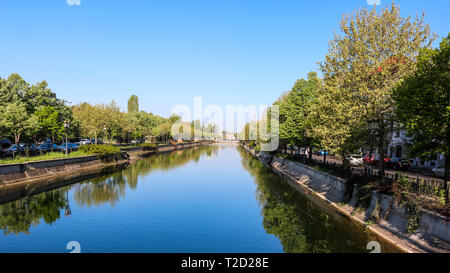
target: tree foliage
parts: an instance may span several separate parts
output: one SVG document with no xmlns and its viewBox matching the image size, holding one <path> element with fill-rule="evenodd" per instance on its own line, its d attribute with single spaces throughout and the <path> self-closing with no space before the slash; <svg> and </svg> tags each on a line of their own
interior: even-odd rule
<svg viewBox="0 0 450 273">
<path fill-rule="evenodd" d="M 396 113 L 399 119 L 404 125 L 411 140 L 411 155 L 429 158 L 439 153 L 445 154 L 445 167 L 444 188 L 448 190 L 447 183 L 449 178 L 450 164 L 450 52 L 450 34 L 440 42 L 440 48 L 436 49 L 423 48 L 418 59 L 416 72 L 405 79 L 396 89 L 394 95 L 396 106 Z"/>
<path fill-rule="evenodd" d="M 127 109 L 128 113 L 137 112 L 139 112 L 139 106 L 138 97 L 136 95 L 132 95 L 129 99 L 127 105 Z"/>
</svg>

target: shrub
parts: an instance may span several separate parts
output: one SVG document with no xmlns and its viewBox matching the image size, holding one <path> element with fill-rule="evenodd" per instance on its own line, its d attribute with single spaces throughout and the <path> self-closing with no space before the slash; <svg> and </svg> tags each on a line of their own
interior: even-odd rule
<svg viewBox="0 0 450 273">
<path fill-rule="evenodd" d="M 143 150 L 150 151 L 157 150 L 157 145 L 153 143 L 143 143 L 139 145 Z"/>
<path fill-rule="evenodd" d="M 256 144 L 254 149 L 256 152 L 260 152 L 261 148 L 260 144 Z"/>
<path fill-rule="evenodd" d="M 107 162 L 116 161 L 122 159 L 122 154 L 121 150 L 117 147 L 109 145 L 95 145 L 91 144 L 93 145 L 85 145 L 80 147 L 79 149 L 84 152 L 88 153 L 92 153 L 96 155 L 103 162 Z"/>
</svg>

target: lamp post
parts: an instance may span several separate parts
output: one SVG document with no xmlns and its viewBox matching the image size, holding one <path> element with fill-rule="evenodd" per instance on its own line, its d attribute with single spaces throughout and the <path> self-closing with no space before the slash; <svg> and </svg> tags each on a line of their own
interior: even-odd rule
<svg viewBox="0 0 450 273">
<path fill-rule="evenodd" d="M 377 135 L 379 128 L 379 120 L 373 119 L 374 120 L 370 120 L 366 123 L 368 123 L 368 127 L 370 138 L 370 145 L 369 160 L 369 164 L 371 167 L 372 163 L 373 144 L 373 137 Z"/>
<path fill-rule="evenodd" d="M 67 130 L 69 127 L 70 123 L 67 119 L 66 121 L 65 119 L 64 124 L 66 139 L 66 155 L 68 155 L 68 143 L 67 134 Z"/>
</svg>

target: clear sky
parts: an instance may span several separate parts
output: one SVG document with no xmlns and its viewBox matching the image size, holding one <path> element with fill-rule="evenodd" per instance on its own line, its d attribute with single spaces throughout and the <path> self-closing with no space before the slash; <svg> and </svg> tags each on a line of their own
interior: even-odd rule
<svg viewBox="0 0 450 273">
<path fill-rule="evenodd" d="M 235 104 L 250 105 L 270 104 L 284 92 L 290 89 L 297 79 L 305 76 L 309 71 L 318 69 L 317 62 L 322 60 L 328 49 L 328 43 L 337 29 L 342 15 L 361 7 L 371 7 L 366 0 L 267 1 L 261 0 L 170 0 L 151 1 L 123 0 L 1 0 L 0 5 L 1 40 L 0 45 L 0 77 L 6 78 L 10 73 L 17 72 L 30 82 L 46 80 L 58 96 L 74 104 L 85 101 L 95 104 L 115 100 L 122 108 L 126 108 L 126 102 L 131 94 L 139 95 L 141 109 L 168 117 L 173 106 L 179 104 L 192 105 L 194 96 L 203 97 L 203 104 Z M 400 0 L 394 2 L 402 7 L 402 16 L 421 14 L 426 11 L 426 21 L 441 38 L 450 32 L 450 0 Z M 392 2 L 381 0 L 381 6 Z"/>
</svg>

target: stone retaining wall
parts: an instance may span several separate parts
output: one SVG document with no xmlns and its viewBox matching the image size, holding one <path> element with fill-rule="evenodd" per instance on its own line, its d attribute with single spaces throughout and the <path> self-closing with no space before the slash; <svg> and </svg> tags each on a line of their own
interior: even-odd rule
<svg viewBox="0 0 450 273">
<path fill-rule="evenodd" d="M 44 168 L 55 167 L 67 165 L 72 164 L 76 164 L 88 162 L 96 160 L 98 158 L 95 156 L 86 156 L 82 157 L 78 157 L 61 159 L 48 160 L 42 161 L 37 161 L 24 163 L 10 164 L 0 165 L 0 175 L 4 175 L 17 173 L 35 169 Z"/>
<path fill-rule="evenodd" d="M 299 163 L 275 157 L 263 152 L 258 153 L 244 145 L 245 149 L 278 174 L 314 191 L 322 196 L 336 208 L 345 213 L 355 220 L 363 223 L 367 221 L 374 211 L 378 201 L 379 207 L 378 211 L 382 219 L 375 225 L 389 232 L 391 237 L 395 236 L 409 243 L 404 249 L 414 249 L 414 251 L 437 252 L 450 252 L 450 235 L 448 227 L 448 219 L 442 215 L 422 209 L 420 225 L 416 232 L 410 234 L 407 232 L 408 220 L 408 215 L 404 207 L 395 205 L 393 196 L 372 192 L 370 207 L 362 213 L 357 213 L 356 207 L 357 203 L 357 185 L 353 185 L 353 194 L 349 204 L 344 206 L 340 205 L 344 201 L 346 192 L 345 180 L 340 178 Z"/>
</svg>

